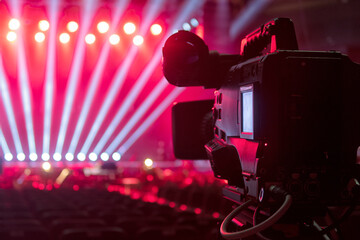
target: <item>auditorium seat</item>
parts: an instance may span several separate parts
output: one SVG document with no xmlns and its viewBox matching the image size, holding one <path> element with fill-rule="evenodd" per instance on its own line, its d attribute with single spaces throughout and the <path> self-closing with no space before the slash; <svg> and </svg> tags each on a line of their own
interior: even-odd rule
<svg viewBox="0 0 360 240">
<path fill-rule="evenodd" d="M 139 230 L 136 235 L 136 240 L 202 240 L 202 239 L 199 233 L 196 228 L 189 226 L 173 226 L 171 227 L 144 227 L 140 229 Z"/>
<path fill-rule="evenodd" d="M 60 240 L 128 240 L 130 239 L 128 235 L 121 228 L 113 227 L 104 227 L 100 228 L 96 227 L 97 228 L 77 228 L 67 229 L 63 231 L 59 239 Z"/>
<path fill-rule="evenodd" d="M 106 225 L 105 221 L 101 220 L 102 219 L 88 218 L 79 218 L 81 219 L 73 218 L 63 218 L 59 219 L 56 219 L 52 221 L 50 225 L 51 231 L 54 236 L 59 236 L 63 231 L 67 229 L 78 228 L 87 228 L 91 229 L 92 228 L 105 227 Z"/>
<path fill-rule="evenodd" d="M 41 226 L 17 226 L 16 228 L 10 229 L 0 229 L 0 232 L 1 240 L 28 240 L 32 239 L 37 240 L 52 240 L 51 236 L 49 232 L 45 227 Z"/>
<path fill-rule="evenodd" d="M 163 218 L 159 217 L 143 216 L 145 215 L 141 216 L 135 216 L 121 217 L 116 220 L 114 225 L 122 229 L 127 233 L 130 235 L 134 235 L 135 234 L 143 227 L 163 227 L 168 225 L 169 223 Z"/>
</svg>

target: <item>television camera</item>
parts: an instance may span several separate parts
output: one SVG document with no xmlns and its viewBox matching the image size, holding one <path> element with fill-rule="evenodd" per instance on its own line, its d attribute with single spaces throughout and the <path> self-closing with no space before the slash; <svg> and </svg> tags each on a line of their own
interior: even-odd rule
<svg viewBox="0 0 360 240">
<path fill-rule="evenodd" d="M 347 211 L 330 225 L 323 229 L 316 225 L 311 224 L 318 236 L 328 239 L 331 231 L 337 230 L 339 223 L 349 215 L 359 203 L 360 111 L 360 65 L 351 61 L 348 57 L 336 51 L 299 51 L 292 20 L 285 18 L 277 18 L 263 25 L 242 39 L 240 55 L 225 55 L 209 50 L 203 40 L 191 32 L 180 31 L 169 37 L 163 48 L 163 72 L 169 83 L 178 86 L 201 86 L 215 89 L 215 99 L 174 104 L 172 108 L 174 156 L 181 159 L 209 159 L 215 177 L 228 180 L 228 184 L 223 191 L 224 197 L 240 205 L 226 217 L 220 229 L 222 236 L 227 239 L 236 239 L 257 234 L 263 237 L 259 232 L 279 222 L 305 222 L 314 217 L 326 215 L 329 206 L 348 206 Z M 239 225 L 245 225 L 239 231 L 229 232 L 229 225 L 233 218 L 238 219 Z M 239 211 L 251 211 L 254 217 L 250 219 L 239 215 Z"/>
</svg>

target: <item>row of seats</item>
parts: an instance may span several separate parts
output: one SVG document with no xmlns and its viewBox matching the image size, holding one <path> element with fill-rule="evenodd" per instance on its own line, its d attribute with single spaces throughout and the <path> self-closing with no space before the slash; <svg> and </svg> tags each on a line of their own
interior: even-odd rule
<svg viewBox="0 0 360 240">
<path fill-rule="evenodd" d="M 66 189 L 59 189 L 48 191 L 43 191 L 35 189 L 26 189 L 21 191 L 11 190 L 0 190 L 0 233 L 1 239 L 14 239 L 21 240 L 25 239 L 54 240 L 90 239 L 94 240 L 101 239 L 105 240 L 120 239 L 138 240 L 186 239 L 197 239 L 210 240 L 215 239 L 218 231 L 217 219 L 205 214 L 197 214 L 191 211 L 180 211 L 167 205 L 161 205 L 132 199 L 128 196 L 121 195 L 116 192 L 109 192 L 105 190 L 91 189 L 84 189 L 77 191 Z"/>
</svg>

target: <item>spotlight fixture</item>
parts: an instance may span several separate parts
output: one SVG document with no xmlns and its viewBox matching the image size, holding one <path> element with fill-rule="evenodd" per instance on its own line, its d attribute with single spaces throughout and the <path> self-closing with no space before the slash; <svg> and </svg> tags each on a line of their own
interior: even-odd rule
<svg viewBox="0 0 360 240">
<path fill-rule="evenodd" d="M 151 33 L 154 35 L 159 35 L 162 31 L 162 27 L 158 24 L 153 24 L 150 29 Z"/>
<path fill-rule="evenodd" d="M 68 161 L 72 161 L 74 159 L 74 155 L 72 153 L 68 153 L 65 155 L 65 159 Z"/>
<path fill-rule="evenodd" d="M 17 37 L 17 34 L 15 32 L 11 31 L 9 32 L 8 32 L 6 37 L 9 42 L 13 42 L 16 41 Z"/>
<path fill-rule="evenodd" d="M 36 161 L 38 158 L 37 154 L 36 153 L 32 153 L 29 155 L 29 159 L 32 161 Z"/>
<path fill-rule="evenodd" d="M 43 153 L 41 156 L 42 160 L 44 161 L 48 161 L 50 159 L 50 155 L 47 153 Z"/>
<path fill-rule="evenodd" d="M 104 161 L 108 161 L 109 159 L 109 154 L 108 154 L 105 152 L 103 152 L 100 156 L 100 158 Z"/>
<path fill-rule="evenodd" d="M 7 161 L 11 161 L 13 159 L 13 155 L 11 153 L 7 153 L 4 155 L 4 159 Z"/>
<path fill-rule="evenodd" d="M 39 29 L 44 32 L 48 30 L 50 26 L 49 22 L 46 20 L 41 20 L 38 25 Z"/>
<path fill-rule="evenodd" d="M 133 39 L 133 44 L 137 46 L 139 46 L 143 44 L 144 40 L 145 39 L 141 36 L 140 35 L 136 35 Z"/>
<path fill-rule="evenodd" d="M 36 42 L 40 43 L 44 41 L 45 39 L 45 34 L 43 32 L 39 32 L 35 34 L 35 38 L 34 36 Z"/>
<path fill-rule="evenodd" d="M 17 159 L 20 161 L 24 161 L 26 156 L 25 155 L 24 153 L 18 153 L 17 155 Z"/>
<path fill-rule="evenodd" d="M 70 40 L 70 35 L 67 33 L 62 33 L 61 35 L 60 33 L 59 39 L 61 43 L 65 44 L 69 42 Z"/>
<path fill-rule="evenodd" d="M 70 21 L 67 25 L 67 28 L 69 32 L 75 32 L 77 31 L 79 26 L 78 27 L 78 23 L 74 21 Z"/>
<path fill-rule="evenodd" d="M 115 151 L 112 155 L 113 160 L 115 161 L 119 161 L 121 158 L 121 157 L 120 153 L 116 152 Z"/>
<path fill-rule="evenodd" d="M 18 30 L 20 28 L 20 24 L 21 25 L 19 20 L 14 18 L 10 20 L 8 24 L 9 29 L 12 30 Z"/>
<path fill-rule="evenodd" d="M 119 43 L 120 41 L 120 36 L 116 34 L 112 34 L 109 38 L 109 40 L 110 44 L 115 45 Z"/>
<path fill-rule="evenodd" d="M 98 28 L 99 33 L 104 33 L 108 32 L 108 31 L 110 27 L 108 23 L 104 21 L 102 21 L 98 23 L 97 26 L 97 30 Z"/>
<path fill-rule="evenodd" d="M 92 161 L 96 161 L 97 159 L 97 154 L 96 154 L 93 152 L 89 154 L 89 159 Z"/>
<path fill-rule="evenodd" d="M 83 153 L 78 153 L 77 155 L 77 159 L 80 161 L 85 161 L 86 157 L 87 156 Z"/>
<path fill-rule="evenodd" d="M 53 158 L 55 161 L 60 161 L 62 157 L 60 153 L 54 153 Z"/>
<path fill-rule="evenodd" d="M 129 22 L 125 24 L 123 28 L 124 32 L 129 35 L 133 34 L 136 30 L 136 27 L 134 23 Z"/>
<path fill-rule="evenodd" d="M 93 34 L 87 34 L 85 37 L 85 41 L 87 44 L 91 44 L 95 43 L 96 39 L 95 35 Z"/>
</svg>

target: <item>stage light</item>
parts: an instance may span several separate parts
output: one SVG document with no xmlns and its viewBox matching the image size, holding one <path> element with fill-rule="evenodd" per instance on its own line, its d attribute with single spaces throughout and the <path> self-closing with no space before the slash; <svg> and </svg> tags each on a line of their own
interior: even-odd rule
<svg viewBox="0 0 360 240">
<path fill-rule="evenodd" d="M 59 128 L 55 152 L 62 152 L 68 126 L 76 92 L 78 85 L 79 79 L 81 79 L 81 75 L 84 63 L 85 53 L 86 49 L 86 45 L 85 38 L 90 28 L 93 17 L 94 10 L 97 8 L 94 0 L 89 4 L 85 4 L 81 19 L 82 27 L 78 30 L 80 30 L 77 38 L 76 45 L 72 60 L 71 68 L 68 74 L 68 78 L 63 107 L 61 116 L 60 129 Z M 65 151 L 72 153 L 76 151 Z"/>
<path fill-rule="evenodd" d="M 34 36 L 36 42 L 40 43 L 44 41 L 45 39 L 45 34 L 41 32 L 39 32 L 35 34 L 35 38 Z"/>
<path fill-rule="evenodd" d="M 197 19 L 196 18 L 192 18 L 190 21 L 190 24 L 194 27 L 198 27 L 199 25 L 199 23 Z"/>
<path fill-rule="evenodd" d="M 99 33 L 104 33 L 108 32 L 108 31 L 110 27 L 108 23 L 104 21 L 102 21 L 98 23 L 97 26 L 97 30 L 98 28 Z"/>
<path fill-rule="evenodd" d="M 2 57 L 0 57 L 0 73 L 1 85 L 0 83 L 1 92 L 0 97 L 1 95 L 1 100 L 5 109 L 6 114 L 10 128 L 11 134 L 15 145 L 16 153 L 20 153 L 23 152 L 23 151 L 19 134 L 17 125 L 16 123 L 13 104 L 11 100 L 9 88 L 7 82 L 8 82 L 3 63 Z M 0 128 L 0 141 L 2 144 L 3 149 L 5 153 L 10 153 L 10 151 L 7 145 L 7 143 L 2 131 L 2 128 Z"/>
<path fill-rule="evenodd" d="M 42 165 L 42 169 L 47 172 L 49 172 L 51 168 L 51 164 L 48 162 L 44 162 Z"/>
<path fill-rule="evenodd" d="M 116 152 L 115 151 L 112 155 L 113 160 L 115 161 L 119 161 L 121 158 L 121 157 L 120 153 Z"/>
<path fill-rule="evenodd" d="M 141 104 L 140 106 L 132 116 L 128 122 L 123 128 L 117 136 L 113 139 L 111 143 L 106 150 L 106 152 L 113 152 L 120 143 L 124 140 L 127 135 L 139 121 L 144 115 L 150 107 L 168 85 L 167 79 L 162 78 L 158 84 L 154 87 L 152 91 Z M 108 125 L 109 129 L 115 129 L 119 121 L 117 119 L 121 118 L 128 109 L 127 105 L 130 107 L 133 101 L 126 101 L 119 110 L 113 119 L 113 121 Z M 99 151 L 103 148 L 105 141 L 101 141 L 104 139 L 100 139 L 97 146 L 94 148 L 96 149 L 100 148 Z M 126 100 L 135 99 L 134 94 L 130 94 L 126 96 Z M 141 87 L 137 87 L 138 85 L 137 83 L 133 88 L 137 90 L 142 89 Z M 136 97 L 138 94 L 136 92 Z M 107 129 L 106 132 L 110 130 Z"/>
<path fill-rule="evenodd" d="M 120 36 L 116 34 L 112 34 L 109 38 L 109 40 L 110 44 L 115 45 L 119 43 L 120 41 Z"/>
<path fill-rule="evenodd" d="M 75 32 L 77 31 L 79 26 L 77 25 L 79 24 L 74 21 L 70 21 L 67 25 L 67 28 L 69 32 Z"/>
<path fill-rule="evenodd" d="M 74 157 L 75 156 L 71 153 L 68 153 L 65 155 L 65 159 L 68 161 L 73 161 Z"/>
<path fill-rule="evenodd" d="M 147 118 L 137 129 L 126 141 L 119 149 L 120 152 L 125 153 L 134 143 L 154 122 L 169 106 L 176 98 L 179 94 L 183 92 L 185 88 L 174 88 L 171 93 L 167 96 L 165 100 L 160 103 L 152 112 Z"/>
<path fill-rule="evenodd" d="M 88 117 L 87 116 L 89 112 L 95 94 L 101 81 L 103 72 L 107 62 L 109 54 L 111 49 L 109 44 L 105 43 L 102 48 L 95 67 L 93 71 L 89 80 L 90 85 L 89 85 L 80 115 L 79 116 L 75 129 L 70 145 L 68 152 L 75 152 L 84 124 Z M 126 8 L 129 2 L 128 0 L 125 1 L 119 0 L 114 12 L 112 21 L 111 26 L 117 26 L 120 20 L 122 15 Z M 83 152 L 88 152 L 88 148 L 84 151 L 83 151 L 84 147 L 79 151 Z M 120 41 L 120 38 L 115 36 L 111 38 L 114 39 L 118 38 Z M 114 31 L 114 28 L 111 30 Z"/>
<path fill-rule="evenodd" d="M 89 159 L 92 161 L 96 161 L 97 159 L 97 154 L 93 152 L 89 154 Z"/>
<path fill-rule="evenodd" d="M 41 156 L 42 160 L 44 161 L 48 161 L 50 159 L 50 155 L 47 153 L 43 153 Z"/>
<path fill-rule="evenodd" d="M 93 44 L 96 40 L 96 38 L 94 34 L 87 34 L 85 37 L 85 42 L 88 44 Z"/>
<path fill-rule="evenodd" d="M 184 23 L 182 26 L 182 28 L 186 31 L 190 31 L 191 29 L 191 25 L 188 23 Z"/>
<path fill-rule="evenodd" d="M 7 161 L 11 161 L 13 159 L 13 155 L 11 153 L 7 153 L 4 155 L 4 159 Z"/>
<path fill-rule="evenodd" d="M 26 156 L 25 155 L 24 153 L 18 153 L 17 155 L 17 159 L 20 161 L 24 161 Z"/>
<path fill-rule="evenodd" d="M 46 31 L 49 29 L 50 25 L 48 21 L 46 20 L 40 20 L 38 25 L 40 30 L 45 32 Z"/>
<path fill-rule="evenodd" d="M 9 42 L 13 42 L 16 41 L 17 37 L 17 34 L 15 32 L 9 31 L 11 32 L 8 32 L 6 37 Z"/>
<path fill-rule="evenodd" d="M 127 56 L 122 63 L 113 79 L 112 84 L 109 91 L 106 96 L 101 108 L 98 113 L 89 133 L 80 151 L 83 152 L 88 152 L 89 148 L 90 148 L 93 141 L 109 109 L 123 83 L 128 73 L 129 68 L 132 66 L 132 63 L 137 53 L 138 49 L 136 46 L 131 46 Z M 102 149 L 95 148 L 94 152 L 100 153 Z M 103 141 L 100 140 L 98 144 Z"/>
<path fill-rule="evenodd" d="M 106 97 L 102 106 L 98 114 L 82 148 L 81 147 L 81 152 L 87 152 L 93 142 L 92 142 L 96 135 L 111 105 L 113 100 L 127 75 L 128 70 L 131 66 L 134 59 L 137 53 L 138 49 L 136 46 L 130 48 L 127 56 L 117 71 L 113 81 L 114 84 L 112 85 L 109 93 Z M 151 75 L 153 70 L 156 68 L 161 60 L 162 54 L 161 53 L 162 45 L 153 58 L 143 72 L 136 84 L 137 85 L 133 87 L 134 91 L 129 94 L 130 98 L 136 95 L 140 91 L 147 80 L 147 76 Z M 173 26 L 169 31 L 174 28 L 178 29 L 181 24 L 188 19 L 191 12 L 203 1 L 196 1 L 188 0 L 187 2 L 181 10 Z M 143 21 L 147 24 L 142 24 L 140 29 L 140 33 L 145 34 L 151 25 L 153 21 L 153 11 L 149 12 L 149 17 L 144 18 L 150 20 Z M 109 127 L 102 137 L 101 143 L 99 142 L 97 146 L 100 145 L 105 146 L 104 142 L 109 138 L 108 133 L 114 131 Z M 100 148 L 96 147 L 93 151 L 97 153 L 101 152 Z M 131 102 L 135 99 L 132 99 L 128 102 Z M 118 119 L 122 121 L 122 118 Z M 106 152 L 112 152 L 111 150 Z"/>
<path fill-rule="evenodd" d="M 31 161 L 36 161 L 38 158 L 37 154 L 35 153 L 30 153 L 29 158 Z"/>
<path fill-rule="evenodd" d="M 197 215 L 201 214 L 202 210 L 199 208 L 195 208 L 194 211 Z"/>
<path fill-rule="evenodd" d="M 139 46 L 143 44 L 144 40 L 142 36 L 138 35 L 136 35 L 133 39 L 133 41 L 134 45 Z"/>
<path fill-rule="evenodd" d="M 134 23 L 129 22 L 125 24 L 123 28 L 124 32 L 129 35 L 133 34 L 136 30 L 136 27 Z"/>
<path fill-rule="evenodd" d="M 153 24 L 150 29 L 152 34 L 155 35 L 159 35 L 162 31 L 162 27 L 158 24 Z"/>
<path fill-rule="evenodd" d="M 151 168 L 152 167 L 154 163 L 152 159 L 148 158 L 144 160 L 144 165 L 149 168 Z"/>
<path fill-rule="evenodd" d="M 54 153 L 53 155 L 53 159 L 56 161 L 60 161 L 62 157 L 60 153 Z"/>
<path fill-rule="evenodd" d="M 60 42 L 64 44 L 68 43 L 70 40 L 70 35 L 67 33 L 61 33 L 59 37 Z"/>
<path fill-rule="evenodd" d="M 87 156 L 83 153 L 78 153 L 77 155 L 77 159 L 80 161 L 85 161 L 86 157 Z"/>
<path fill-rule="evenodd" d="M 103 161 L 108 161 L 109 159 L 109 154 L 108 154 L 104 152 L 104 153 L 101 154 L 100 157 Z"/>
<path fill-rule="evenodd" d="M 27 139 L 29 147 L 29 153 L 36 153 L 36 143 L 34 133 L 34 128 L 32 112 L 32 105 L 30 85 L 30 80 L 28 67 L 24 40 L 20 34 L 17 49 L 17 62 L 18 76 L 21 93 L 21 102 L 23 107 L 23 111 L 26 122 L 25 126 L 27 135 Z"/>
<path fill-rule="evenodd" d="M 21 25 L 19 20 L 14 18 L 10 20 L 8 24 L 9 29 L 12 30 L 18 30 L 20 28 L 20 24 Z"/>
</svg>

